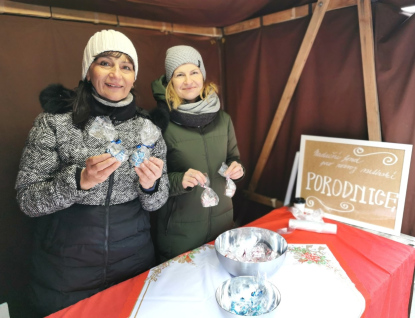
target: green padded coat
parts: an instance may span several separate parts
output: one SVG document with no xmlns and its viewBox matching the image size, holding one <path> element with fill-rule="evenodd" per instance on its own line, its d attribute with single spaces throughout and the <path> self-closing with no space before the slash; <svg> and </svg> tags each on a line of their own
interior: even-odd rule
<svg viewBox="0 0 415 318">
<path fill-rule="evenodd" d="M 230 116 L 220 109 L 214 120 L 205 126 L 195 128 L 182 126 L 170 121 L 163 135 L 167 146 L 167 168 L 170 185 L 169 200 L 157 213 L 157 225 L 156 252 L 160 261 L 164 261 L 200 246 L 215 239 L 220 234 L 234 227 L 233 218 L 233 210 L 232 199 L 224 195 L 227 180 L 218 173 L 223 161 L 229 165 L 234 161 L 241 162 L 233 125 Z M 219 196 L 219 205 L 212 207 L 203 207 L 201 203 L 201 195 L 204 189 L 198 186 L 184 190 L 182 184 L 183 175 L 190 168 L 209 174 L 210 186 Z M 163 96 L 160 92 L 160 87 L 153 83 L 153 93 L 159 105 L 163 100 L 157 97 Z"/>
</svg>

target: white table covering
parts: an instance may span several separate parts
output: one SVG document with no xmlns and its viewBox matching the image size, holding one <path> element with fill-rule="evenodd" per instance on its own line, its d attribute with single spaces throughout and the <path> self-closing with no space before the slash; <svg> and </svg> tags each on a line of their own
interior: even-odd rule
<svg viewBox="0 0 415 318">
<path fill-rule="evenodd" d="M 281 296 L 281 302 L 277 309 L 273 311 L 271 317 L 284 318 L 309 317 L 328 318 L 348 318 L 361 317 L 365 307 L 365 300 L 349 278 L 326 245 L 289 244 L 286 258 L 281 268 L 273 275 L 267 278 L 279 289 Z M 213 245 L 204 245 L 199 248 L 175 258 L 151 269 L 130 318 L 149 318 L 160 317 L 179 318 L 196 317 L 200 318 L 225 317 L 229 316 L 218 305 L 215 298 L 215 292 L 220 283 L 232 277 L 223 268 L 219 262 Z"/>
</svg>

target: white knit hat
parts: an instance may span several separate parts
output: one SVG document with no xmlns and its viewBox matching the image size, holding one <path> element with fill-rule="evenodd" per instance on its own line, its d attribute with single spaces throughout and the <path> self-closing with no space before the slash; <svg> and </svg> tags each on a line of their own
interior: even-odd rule
<svg viewBox="0 0 415 318">
<path fill-rule="evenodd" d="M 166 52 L 165 66 L 166 74 L 166 78 L 167 82 L 169 82 L 175 70 L 181 65 L 190 63 L 195 65 L 199 67 L 202 73 L 204 80 L 206 79 L 206 73 L 204 65 L 202 58 L 200 54 L 197 50 L 192 47 L 183 45 L 178 45 L 180 46 L 176 46 L 169 48 Z"/>
<path fill-rule="evenodd" d="M 82 65 L 82 80 L 84 80 L 87 74 L 89 68 L 92 63 L 97 55 L 107 51 L 121 52 L 130 56 L 134 63 L 135 79 L 137 78 L 138 68 L 138 60 L 136 51 L 133 44 L 129 38 L 122 33 L 114 30 L 101 30 L 103 31 L 96 32 L 89 40 L 84 50 L 83 60 Z"/>
</svg>

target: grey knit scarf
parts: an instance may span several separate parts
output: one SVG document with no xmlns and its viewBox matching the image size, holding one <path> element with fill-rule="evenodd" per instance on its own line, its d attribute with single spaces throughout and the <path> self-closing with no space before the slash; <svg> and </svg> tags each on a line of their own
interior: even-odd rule
<svg viewBox="0 0 415 318">
<path fill-rule="evenodd" d="M 177 124 L 190 127 L 204 127 L 215 119 L 217 114 L 220 109 L 220 101 L 216 93 L 211 93 L 208 98 L 204 100 L 200 100 L 194 103 L 182 104 L 177 109 L 170 112 L 170 119 Z"/>
<path fill-rule="evenodd" d="M 195 115 L 199 115 L 209 113 L 216 113 L 220 108 L 220 102 L 219 98 L 217 94 L 213 92 L 213 93 L 208 96 L 205 100 L 200 100 L 196 102 L 193 103 L 181 104 L 177 109 L 178 112 L 188 114 Z"/>
</svg>

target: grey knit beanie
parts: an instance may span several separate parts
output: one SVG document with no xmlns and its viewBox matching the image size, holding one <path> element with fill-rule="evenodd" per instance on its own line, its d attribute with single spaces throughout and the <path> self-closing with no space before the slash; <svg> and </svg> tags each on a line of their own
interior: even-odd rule
<svg viewBox="0 0 415 318">
<path fill-rule="evenodd" d="M 203 76 L 204 80 L 206 79 L 206 73 L 204 65 L 202 58 L 200 54 L 197 50 L 192 47 L 183 45 L 178 45 L 180 46 L 176 46 L 169 48 L 166 52 L 165 66 L 166 74 L 166 78 L 167 82 L 169 82 L 175 70 L 181 65 L 190 63 L 195 65 L 199 67 Z"/>
<path fill-rule="evenodd" d="M 120 32 L 113 30 L 101 30 L 103 31 L 96 32 L 89 40 L 84 50 L 83 60 L 82 65 L 82 80 L 84 80 L 87 74 L 89 68 L 92 63 L 97 55 L 107 51 L 121 52 L 130 56 L 134 63 L 135 79 L 137 78 L 138 68 L 138 60 L 136 51 L 133 44 L 127 36 Z"/>
</svg>

